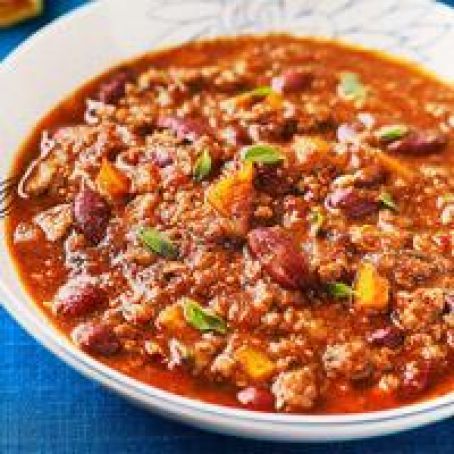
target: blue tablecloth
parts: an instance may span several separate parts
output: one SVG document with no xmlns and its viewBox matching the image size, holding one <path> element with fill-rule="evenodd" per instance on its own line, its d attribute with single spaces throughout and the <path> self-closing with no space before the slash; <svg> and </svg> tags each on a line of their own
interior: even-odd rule
<svg viewBox="0 0 454 454">
<path fill-rule="evenodd" d="M 0 453 L 10 454 L 21 453 L 132 453 L 136 454 L 145 453 L 233 453 L 237 454 L 272 453 L 288 454 L 293 453 L 362 453 L 441 454 L 454 453 L 453 419 L 404 434 L 372 440 L 325 445 L 294 445 L 249 441 L 202 432 L 153 415 L 135 407 L 84 378 L 51 355 L 18 327 L 0 306 Z M 42 17 L 9 30 L 0 31 L 0 59 L 31 33 L 55 17 L 83 3 L 83 0 L 48 0 L 46 14 Z M 454 0 L 446 2 L 454 6 Z M 7 120 L 3 114 L 0 121 Z"/>
</svg>

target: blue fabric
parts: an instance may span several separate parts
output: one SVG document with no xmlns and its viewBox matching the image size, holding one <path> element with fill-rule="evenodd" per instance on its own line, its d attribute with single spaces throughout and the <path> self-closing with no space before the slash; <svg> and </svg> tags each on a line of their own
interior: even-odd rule
<svg viewBox="0 0 454 454">
<path fill-rule="evenodd" d="M 30 337 L 0 308 L 0 453 L 10 454 L 21 453 L 137 453 L 217 453 L 253 454 L 265 452 L 269 454 L 312 453 L 328 453 L 335 454 L 352 453 L 371 454 L 384 453 L 417 454 L 422 453 L 441 454 L 454 453 L 453 419 L 421 429 L 394 436 L 371 440 L 324 445 L 294 445 L 249 441 L 207 433 L 160 418 L 135 407 L 78 374 L 47 352 Z M 46 12 L 42 17 L 11 29 L 0 31 L 0 60 L 20 42 L 37 29 L 52 19 L 85 2 L 81 0 L 48 0 Z M 454 0 L 448 0 L 450 4 L 454 6 Z"/>
</svg>

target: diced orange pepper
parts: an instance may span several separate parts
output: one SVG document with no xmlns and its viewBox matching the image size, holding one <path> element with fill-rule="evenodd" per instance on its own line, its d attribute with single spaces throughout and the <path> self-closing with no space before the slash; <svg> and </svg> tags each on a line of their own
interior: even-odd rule
<svg viewBox="0 0 454 454">
<path fill-rule="evenodd" d="M 181 305 L 175 303 L 171 305 L 164 308 L 159 314 L 156 321 L 157 325 L 161 328 L 171 332 L 176 333 L 181 332 L 188 327 L 183 312 Z"/>
<path fill-rule="evenodd" d="M 246 108 L 250 106 L 253 102 L 258 100 L 262 100 L 266 103 L 273 108 L 278 109 L 282 107 L 283 100 L 282 95 L 276 92 L 272 92 L 266 95 L 262 96 L 258 94 L 253 90 L 252 91 L 240 94 L 222 101 L 222 108 L 228 111 L 232 111 L 239 108 Z"/>
<path fill-rule="evenodd" d="M 369 262 L 362 262 L 357 271 L 354 288 L 354 298 L 355 306 L 359 309 L 378 311 L 383 311 L 387 310 L 389 301 L 389 281 L 384 277 L 380 276 L 377 270 L 373 264 Z"/>
<path fill-rule="evenodd" d="M 252 162 L 245 162 L 241 169 L 234 173 L 224 177 L 210 187 L 207 194 L 207 200 L 219 213 L 226 217 L 231 217 L 236 210 L 248 203 L 251 198 L 253 187 L 253 174 L 254 170 Z"/>
<path fill-rule="evenodd" d="M 102 193 L 113 198 L 124 196 L 128 193 L 130 184 L 128 177 L 118 169 L 110 162 L 106 159 L 103 159 L 100 170 L 96 179 L 97 186 Z"/>
<path fill-rule="evenodd" d="M 283 100 L 282 96 L 278 93 L 270 93 L 265 99 L 266 103 L 271 107 L 274 109 L 279 109 L 281 108 L 283 104 Z"/>
<path fill-rule="evenodd" d="M 239 363 L 246 374 L 253 380 L 259 381 L 268 379 L 275 371 L 275 366 L 265 353 L 254 347 L 250 346 L 242 346 L 235 352 L 234 357 Z"/>
</svg>

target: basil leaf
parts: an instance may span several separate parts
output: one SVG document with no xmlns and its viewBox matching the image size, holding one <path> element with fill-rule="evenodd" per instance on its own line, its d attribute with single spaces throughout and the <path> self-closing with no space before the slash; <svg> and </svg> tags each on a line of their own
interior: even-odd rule
<svg viewBox="0 0 454 454">
<path fill-rule="evenodd" d="M 212 165 L 212 159 L 208 150 L 206 148 L 197 159 L 194 166 L 193 172 L 193 176 L 196 181 L 200 182 L 210 174 Z"/>
<path fill-rule="evenodd" d="M 351 286 L 348 285 L 341 282 L 333 282 L 327 284 L 327 290 L 330 296 L 331 296 L 337 299 L 343 299 L 352 297 L 354 292 Z"/>
<path fill-rule="evenodd" d="M 250 96 L 256 98 L 261 98 L 266 97 L 274 93 L 276 93 L 271 87 L 267 86 L 262 86 L 254 89 L 246 93 Z"/>
<path fill-rule="evenodd" d="M 320 232 L 322 228 L 325 221 L 325 216 L 321 209 L 318 207 L 314 207 L 309 214 L 308 219 L 311 225 L 311 232 L 313 236 L 317 236 Z"/>
<path fill-rule="evenodd" d="M 340 82 L 338 86 L 338 95 L 345 99 L 345 100 L 352 101 L 361 105 L 365 102 L 367 95 L 367 89 L 362 83 L 359 77 L 356 73 L 350 72 L 344 72 L 340 74 Z"/>
<path fill-rule="evenodd" d="M 383 126 L 376 131 L 376 135 L 379 140 L 386 142 L 391 142 L 402 138 L 408 134 L 409 128 L 405 125 L 401 125 L 398 124 L 394 125 Z"/>
<path fill-rule="evenodd" d="M 214 331 L 224 335 L 227 331 L 227 326 L 225 321 L 208 309 L 204 308 L 192 299 L 186 298 L 183 304 L 183 311 L 186 321 L 193 327 L 203 332 L 208 331 Z"/>
<path fill-rule="evenodd" d="M 385 207 L 394 211 L 398 211 L 398 207 L 394 200 L 393 201 L 392 195 L 387 192 L 382 192 L 379 196 L 379 200 Z"/>
<path fill-rule="evenodd" d="M 256 145 L 252 145 L 243 149 L 242 156 L 243 160 L 249 162 L 254 162 L 266 164 L 276 164 L 284 159 L 283 155 L 279 152 L 277 148 L 269 145 L 263 144 L 258 144 Z"/>
<path fill-rule="evenodd" d="M 176 258 L 178 255 L 178 250 L 176 246 L 161 232 L 156 229 L 152 228 L 143 228 L 138 235 L 139 239 L 152 251 L 161 256 L 169 258 Z"/>
</svg>

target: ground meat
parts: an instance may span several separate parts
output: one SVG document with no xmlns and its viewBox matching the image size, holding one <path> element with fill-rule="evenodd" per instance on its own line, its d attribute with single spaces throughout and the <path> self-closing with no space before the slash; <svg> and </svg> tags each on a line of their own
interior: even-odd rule
<svg viewBox="0 0 454 454">
<path fill-rule="evenodd" d="M 58 149 L 51 152 L 46 158 L 35 161 L 31 164 L 22 181 L 19 186 L 19 193 L 23 192 L 29 196 L 38 196 L 53 188 L 58 188 L 63 184 L 62 179 L 65 173 L 68 157 L 66 153 L 60 149 Z"/>
<path fill-rule="evenodd" d="M 274 382 L 271 388 L 272 392 L 275 396 L 276 400 L 276 408 L 280 410 L 291 411 L 295 411 L 307 409 L 313 407 L 319 394 L 316 378 L 316 374 L 308 367 L 303 368 L 281 373 Z"/>
<path fill-rule="evenodd" d="M 127 261 L 136 263 L 140 265 L 146 266 L 150 265 L 155 261 L 156 257 L 150 250 L 142 246 L 136 246 L 128 245 L 127 249 L 122 257 Z"/>
<path fill-rule="evenodd" d="M 328 345 L 322 357 L 324 368 L 328 377 L 343 376 L 348 379 L 357 380 L 367 378 L 372 372 L 372 363 L 370 351 L 365 343 L 359 340 L 354 340 L 350 342 L 339 343 Z"/>
<path fill-rule="evenodd" d="M 168 361 L 168 366 L 170 370 L 176 367 L 184 364 L 190 357 L 190 351 L 187 346 L 187 345 L 175 338 L 171 338 L 168 343 L 169 356 Z"/>
<path fill-rule="evenodd" d="M 447 356 L 448 352 L 447 346 L 433 334 L 417 333 L 408 336 L 405 346 L 406 350 L 411 352 L 413 356 L 417 356 L 428 362 L 432 363 L 433 365 L 438 364 L 443 364 Z"/>
<path fill-rule="evenodd" d="M 211 365 L 211 372 L 215 375 L 220 376 L 224 378 L 228 378 L 232 376 L 236 366 L 236 361 L 229 352 L 225 351 L 215 357 Z"/>
<path fill-rule="evenodd" d="M 71 204 L 61 204 L 47 210 L 34 217 L 34 221 L 43 231 L 48 241 L 56 241 L 62 239 L 67 233 L 73 222 L 73 212 Z"/>
<path fill-rule="evenodd" d="M 18 224 L 14 232 L 14 243 L 22 243 L 32 241 L 36 241 L 39 237 L 39 229 L 32 224 L 23 222 Z"/>
<path fill-rule="evenodd" d="M 130 176 L 132 188 L 131 192 L 140 194 L 147 193 L 151 193 L 155 192 L 158 188 L 159 184 L 160 176 L 156 165 L 151 163 L 144 163 L 136 168 Z"/>
<path fill-rule="evenodd" d="M 130 224 L 142 223 L 153 218 L 154 210 L 159 202 L 159 197 L 155 194 L 147 194 L 138 195 L 127 205 L 126 210 L 126 218 Z"/>
<path fill-rule="evenodd" d="M 449 225 L 453 225 L 454 223 L 454 204 L 449 204 L 451 205 L 446 205 L 443 209 L 440 215 L 440 219 L 442 224 L 447 226 Z"/>
<path fill-rule="evenodd" d="M 122 314 L 125 320 L 134 325 L 146 325 L 152 320 L 156 313 L 156 309 L 153 305 L 146 301 L 132 302 L 126 297 L 121 307 Z"/>
<path fill-rule="evenodd" d="M 193 359 L 194 363 L 195 373 L 200 373 L 204 369 L 212 364 L 213 359 L 223 344 L 223 340 L 217 337 L 208 335 L 203 339 L 199 341 L 195 342 L 192 351 Z"/>
<path fill-rule="evenodd" d="M 351 241 L 356 248 L 365 253 L 375 251 L 380 248 L 388 250 L 399 250 L 408 245 L 411 240 L 411 236 L 409 232 L 401 229 L 393 229 L 388 231 L 384 231 L 372 225 L 363 225 L 359 226 L 355 225 L 350 228 L 349 234 Z"/>
<path fill-rule="evenodd" d="M 401 326 L 406 330 L 412 331 L 419 330 L 430 327 L 436 320 L 440 318 L 444 308 L 444 293 L 442 289 L 438 288 L 420 288 L 413 292 L 400 291 L 396 295 L 395 314 Z"/>
<path fill-rule="evenodd" d="M 428 280 L 445 266 L 442 260 L 435 256 L 431 257 L 412 250 L 402 250 L 397 252 L 392 251 L 376 254 L 374 259 L 380 270 L 398 285 L 406 289 L 412 289 L 416 285 Z"/>
<path fill-rule="evenodd" d="M 407 398 L 416 396 L 429 387 L 430 383 L 431 370 L 429 362 L 419 361 L 411 361 L 405 364 L 401 373 L 401 378 L 399 390 L 401 397 Z"/>
<path fill-rule="evenodd" d="M 259 388 L 252 386 L 243 389 L 238 392 L 237 397 L 238 401 L 246 408 L 253 410 L 260 411 L 272 411 L 275 406 L 275 398 L 267 389 Z"/>
</svg>

